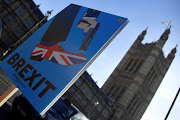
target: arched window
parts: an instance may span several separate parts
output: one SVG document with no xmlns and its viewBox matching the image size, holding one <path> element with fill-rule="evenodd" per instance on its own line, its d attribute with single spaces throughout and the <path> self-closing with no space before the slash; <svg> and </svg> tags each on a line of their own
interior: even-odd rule
<svg viewBox="0 0 180 120">
<path fill-rule="evenodd" d="M 108 91 L 107 96 L 109 96 L 115 87 L 113 84 Z"/>
<path fill-rule="evenodd" d="M 111 98 L 115 98 L 115 97 L 117 94 L 120 88 L 118 87 L 117 87 L 111 92 L 113 92 L 111 96 Z"/>
<path fill-rule="evenodd" d="M 146 85 L 149 79 L 152 75 L 153 69 L 153 67 L 152 67 L 149 72 L 146 76 L 144 82 Z"/>
<path fill-rule="evenodd" d="M 132 113 L 139 102 L 139 100 L 140 99 L 136 98 L 135 103 L 134 101 L 129 110 L 129 114 L 131 114 Z"/>
<path fill-rule="evenodd" d="M 147 86 L 149 86 L 150 83 L 153 79 L 155 75 L 155 71 L 153 69 L 153 71 L 147 82 Z"/>
<path fill-rule="evenodd" d="M 127 110 L 130 110 L 131 109 L 133 104 L 138 100 L 136 98 L 135 95 L 127 107 Z"/>
<path fill-rule="evenodd" d="M 137 72 L 141 66 L 143 64 L 144 60 L 140 60 L 134 71 L 135 72 Z"/>
<path fill-rule="evenodd" d="M 116 98 L 116 100 L 119 100 L 123 94 L 125 90 L 125 88 L 121 89 Z"/>
<path fill-rule="evenodd" d="M 151 80 L 148 85 L 150 89 L 154 84 L 155 79 L 156 81 L 157 75 L 157 74 L 155 74 L 153 78 Z"/>
<path fill-rule="evenodd" d="M 137 101 L 139 102 L 134 106 L 131 116 L 135 116 L 136 114 L 134 113 L 138 113 L 136 111 L 138 110 L 141 105 L 141 101 Z"/>
<path fill-rule="evenodd" d="M 138 62 L 138 59 L 136 59 L 129 70 L 130 72 L 133 71 L 133 70 Z"/>
<path fill-rule="evenodd" d="M 132 63 L 134 59 L 132 58 L 128 63 L 125 68 L 124 70 L 128 70 L 128 69 Z"/>
</svg>

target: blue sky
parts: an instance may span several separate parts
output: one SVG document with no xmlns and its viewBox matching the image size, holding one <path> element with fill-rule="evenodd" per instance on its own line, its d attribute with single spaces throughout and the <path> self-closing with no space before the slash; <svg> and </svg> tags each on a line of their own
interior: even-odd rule
<svg viewBox="0 0 180 120">
<path fill-rule="evenodd" d="M 159 23 L 162 22 L 169 22 L 171 19 L 171 24 L 172 26 L 168 41 L 166 43 L 163 50 L 166 57 L 170 51 L 177 45 L 175 44 L 180 44 L 180 13 L 179 15 L 180 7 L 180 0 L 128 0 L 124 1 L 120 0 L 63 0 L 65 1 L 59 0 L 34 0 L 36 4 L 41 4 L 40 9 L 44 14 L 49 10 L 53 10 L 51 18 L 67 6 L 72 3 L 109 13 L 128 18 L 130 22 L 124 29 L 113 41 L 107 48 L 94 62 L 88 69 L 88 71 L 92 76 L 95 81 L 97 81 L 97 84 L 101 87 L 106 80 L 126 53 L 137 37 L 146 27 L 149 27 L 143 43 L 151 43 L 154 39 L 158 40 L 161 35 L 164 31 L 167 26 Z M 180 80 L 177 78 L 180 78 L 179 70 L 180 66 L 180 50 L 178 45 L 176 56 L 154 97 L 147 110 L 143 116 L 141 120 L 162 120 L 164 119 L 173 100 L 180 86 Z M 178 113 L 180 113 L 180 96 L 179 96 L 169 116 L 169 120 L 179 120 L 180 116 Z"/>
</svg>

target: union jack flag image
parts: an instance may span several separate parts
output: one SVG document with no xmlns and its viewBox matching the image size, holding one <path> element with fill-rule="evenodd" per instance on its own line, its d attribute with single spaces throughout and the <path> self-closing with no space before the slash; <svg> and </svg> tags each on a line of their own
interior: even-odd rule
<svg viewBox="0 0 180 120">
<path fill-rule="evenodd" d="M 38 44 L 35 48 L 32 53 L 32 57 L 35 57 L 44 58 L 58 64 L 63 65 L 72 65 L 82 63 L 87 61 L 87 60 L 86 56 L 82 55 L 83 54 L 78 54 L 70 53 L 66 52 L 60 45 L 58 42 L 57 44 L 56 44 L 52 46 L 47 46 L 40 44 Z"/>
</svg>

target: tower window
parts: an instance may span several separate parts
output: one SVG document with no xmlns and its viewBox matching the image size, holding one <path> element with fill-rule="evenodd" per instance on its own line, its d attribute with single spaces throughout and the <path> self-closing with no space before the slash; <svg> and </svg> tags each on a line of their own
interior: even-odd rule
<svg viewBox="0 0 180 120">
<path fill-rule="evenodd" d="M 132 63 L 134 59 L 132 58 L 126 66 L 124 70 L 128 70 L 128 69 Z"/>
<path fill-rule="evenodd" d="M 90 100 L 92 97 L 93 96 L 91 92 L 90 91 L 87 95 L 88 100 Z"/>
<path fill-rule="evenodd" d="M 129 71 L 133 71 L 134 68 L 138 62 L 138 60 L 137 58 L 131 67 Z"/>
<path fill-rule="evenodd" d="M 99 120 L 103 120 L 100 116 L 98 119 Z"/>
<path fill-rule="evenodd" d="M 87 94 L 89 90 L 89 89 L 87 85 L 84 85 L 82 89 L 82 92 L 85 94 Z"/>
<path fill-rule="evenodd" d="M 111 92 L 112 92 L 115 87 L 113 84 L 108 91 L 107 96 L 109 96 Z"/>
<path fill-rule="evenodd" d="M 94 120 L 95 118 L 96 120 L 98 116 L 97 111 L 93 110 L 95 111 L 92 111 L 91 116 L 93 118 L 90 118 Z"/>
<path fill-rule="evenodd" d="M 111 97 L 115 98 L 116 94 L 117 96 L 118 90 L 121 88 L 117 87 L 115 87 L 117 88 L 113 90 L 113 95 L 112 93 Z"/>
<path fill-rule="evenodd" d="M 85 100 L 82 100 L 81 104 L 80 104 L 83 108 L 86 107 L 87 103 Z"/>
<path fill-rule="evenodd" d="M 76 90 L 72 87 L 67 91 L 69 94 L 73 94 L 75 91 Z"/>
<path fill-rule="evenodd" d="M 134 106 L 132 113 L 132 116 L 134 116 L 141 104 L 141 101 L 137 101 L 139 102 Z"/>
<path fill-rule="evenodd" d="M 125 120 L 126 118 L 126 117 L 124 113 L 121 117 L 121 120 Z"/>
<path fill-rule="evenodd" d="M 154 82 L 157 77 L 157 74 L 155 74 L 153 78 L 154 79 L 150 79 L 152 80 L 150 81 L 148 86 L 150 86 L 150 89 L 152 87 Z"/>
<path fill-rule="evenodd" d="M 8 46 L 3 41 L 0 41 L 0 47 L 2 48 L 0 49 L 0 53 L 2 53 L 1 51 L 4 51 L 8 49 Z M 1 50 L 2 49 L 2 50 Z M 1 55 L 1 54 L 0 54 Z"/>
<path fill-rule="evenodd" d="M 153 68 L 151 68 L 149 72 L 145 78 L 144 83 L 146 84 L 151 76 L 152 76 Z"/>
<path fill-rule="evenodd" d="M 6 0 L 4 1 L 8 4 L 10 4 L 16 0 Z"/>
<path fill-rule="evenodd" d="M 153 79 L 155 75 L 155 71 L 153 70 L 151 74 L 151 75 L 147 81 L 147 86 L 149 86 L 149 84 Z"/>
<path fill-rule="evenodd" d="M 82 80 L 80 79 L 78 79 L 75 83 L 76 86 L 80 86 L 82 84 Z"/>
<path fill-rule="evenodd" d="M 3 7 L 0 3 L 0 12 L 4 11 L 3 10 Z"/>
<path fill-rule="evenodd" d="M 109 115 L 109 111 L 106 109 L 104 109 L 102 113 L 102 114 L 106 119 Z"/>
<path fill-rule="evenodd" d="M 140 103 L 139 98 L 136 98 L 136 100 L 129 110 L 129 114 L 134 113 L 132 112 L 136 111 L 136 108 L 139 104 Z"/>
<path fill-rule="evenodd" d="M 15 35 L 18 37 L 22 36 L 24 34 L 24 30 L 19 26 L 14 30 Z"/>
<path fill-rule="evenodd" d="M 121 89 L 116 98 L 116 100 L 119 100 L 123 94 L 125 90 L 125 88 Z"/>
<path fill-rule="evenodd" d="M 75 98 L 76 101 L 79 102 L 81 101 L 82 97 L 80 94 L 77 94 L 77 96 Z"/>
<path fill-rule="evenodd" d="M 14 17 L 13 19 L 12 15 L 8 15 L 5 19 L 4 17 L 4 21 L 7 25 L 13 21 L 14 21 Z"/>
<path fill-rule="evenodd" d="M 165 36 L 163 36 L 163 40 L 165 40 Z"/>
<path fill-rule="evenodd" d="M 102 109 L 103 108 L 101 104 L 100 103 L 97 107 L 97 110 L 100 112 Z"/>
<path fill-rule="evenodd" d="M 28 29 L 32 27 L 33 25 L 34 27 L 35 21 L 30 17 L 24 21 L 24 24 Z"/>
<path fill-rule="evenodd" d="M 13 39 L 9 36 L 7 36 L 3 42 L 5 43 L 8 48 L 12 47 L 14 43 Z"/>
<path fill-rule="evenodd" d="M 137 97 L 136 99 L 135 95 L 129 104 L 127 108 L 127 110 L 131 110 L 133 106 L 137 101 Z"/>
<path fill-rule="evenodd" d="M 23 6 L 21 6 L 15 10 L 15 12 L 19 17 L 23 12 L 24 14 L 25 8 Z"/>
<path fill-rule="evenodd" d="M 135 72 L 137 72 L 141 66 L 143 64 L 144 60 L 141 60 L 138 64 L 134 71 Z"/>
<path fill-rule="evenodd" d="M 138 116 L 137 115 L 139 112 L 140 114 L 141 107 L 143 103 L 141 101 L 138 107 L 137 107 L 133 114 L 134 115 Z"/>
</svg>

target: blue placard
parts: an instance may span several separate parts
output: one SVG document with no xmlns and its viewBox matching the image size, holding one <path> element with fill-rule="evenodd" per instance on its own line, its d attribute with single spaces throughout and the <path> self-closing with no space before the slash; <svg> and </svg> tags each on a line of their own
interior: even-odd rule
<svg viewBox="0 0 180 120">
<path fill-rule="evenodd" d="M 61 97 L 78 78 L 102 51 L 122 29 L 128 22 L 128 19 L 99 11 L 84 7 L 73 4 L 71 4 L 46 23 L 31 36 L 20 46 L 14 51 L 6 58 L 2 61 L 0 65 L 7 74 L 24 95 L 38 112 L 42 115 Z"/>
</svg>

